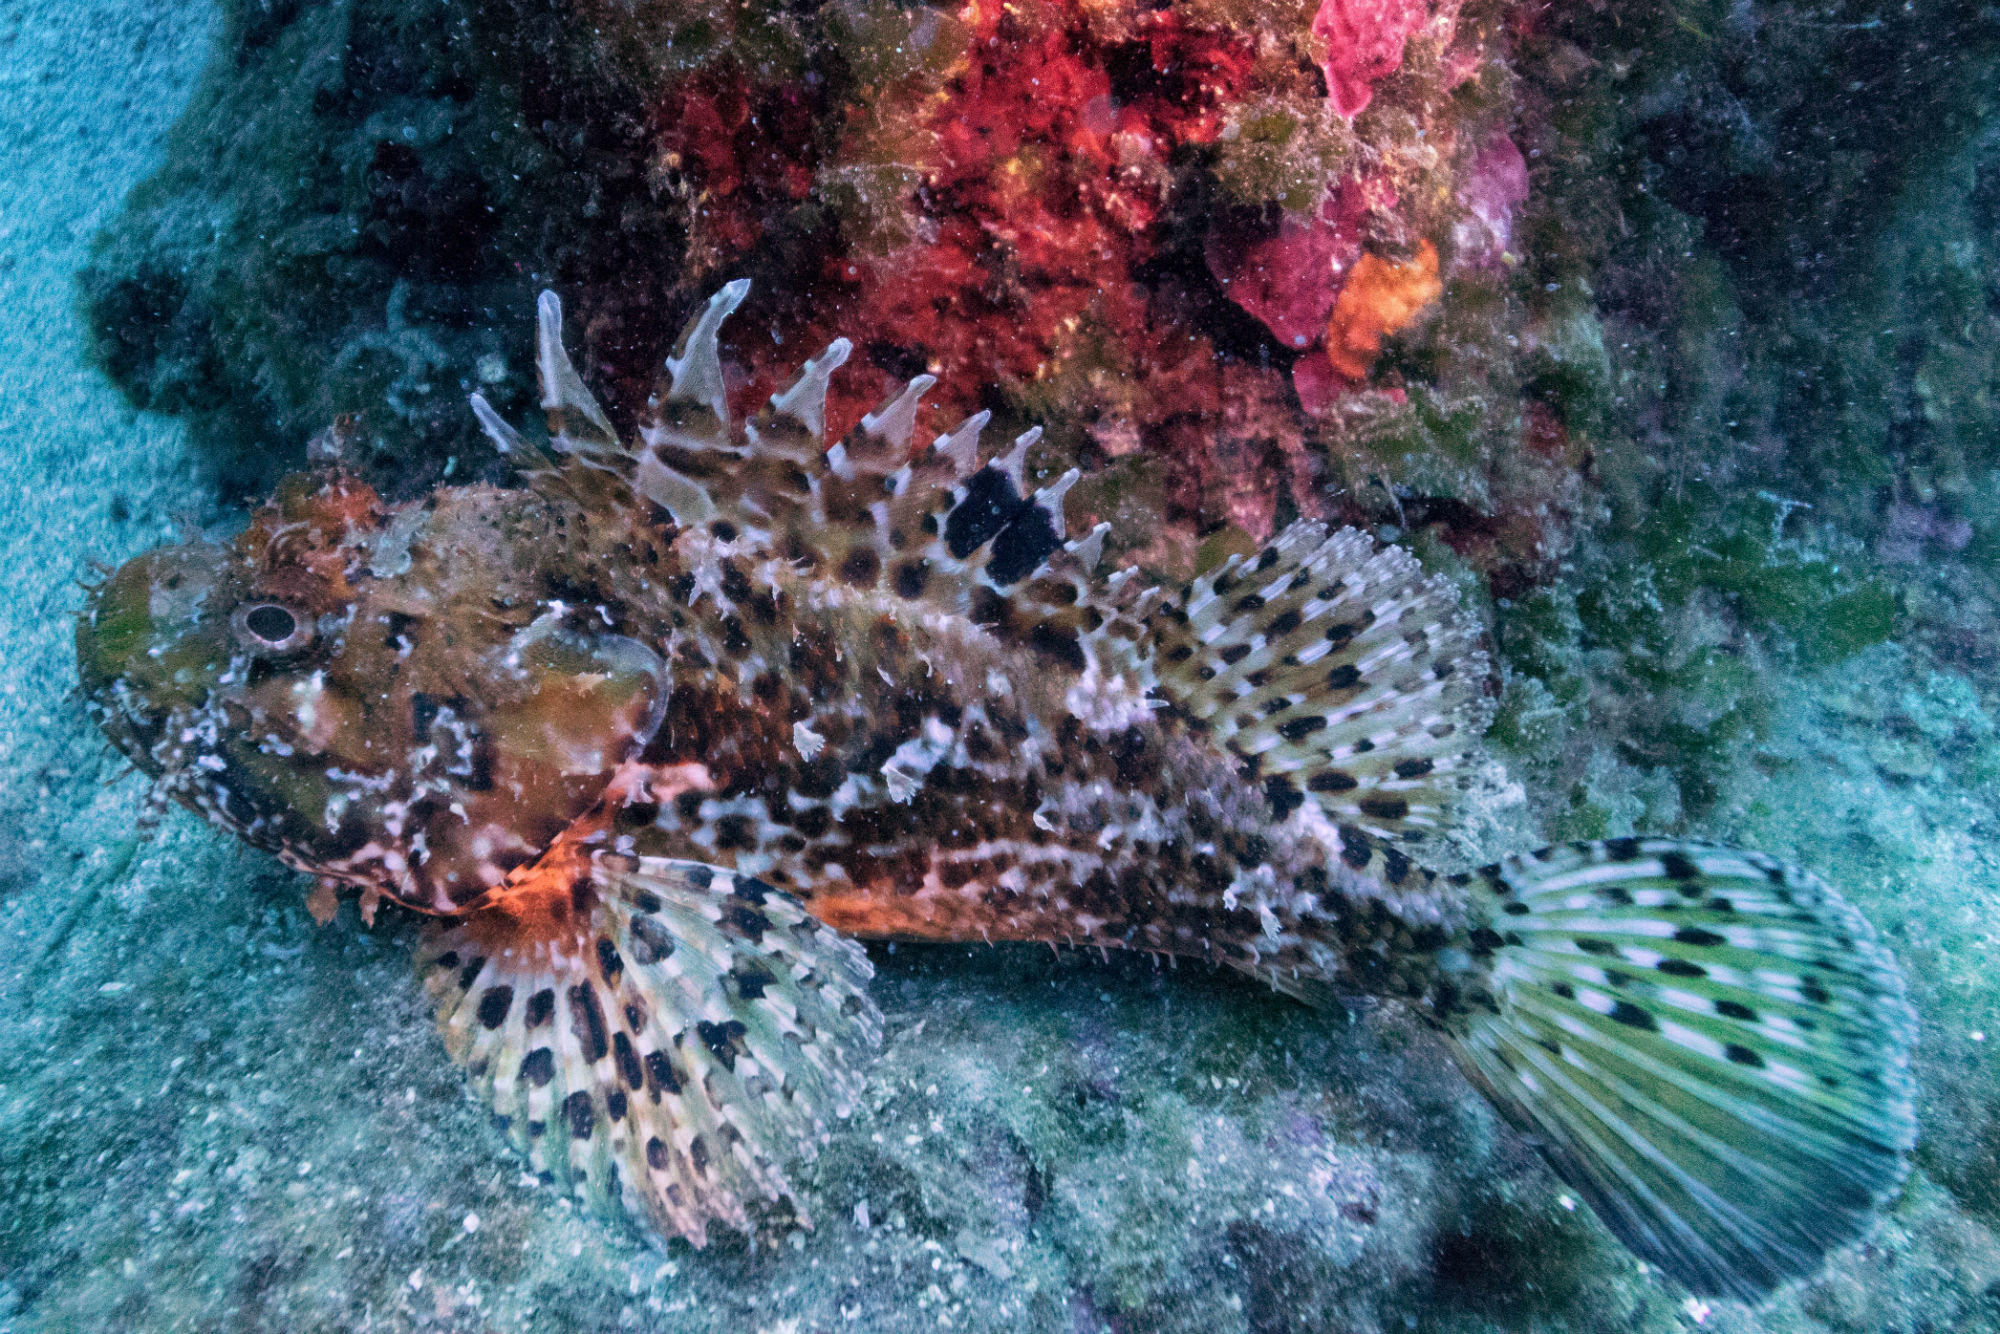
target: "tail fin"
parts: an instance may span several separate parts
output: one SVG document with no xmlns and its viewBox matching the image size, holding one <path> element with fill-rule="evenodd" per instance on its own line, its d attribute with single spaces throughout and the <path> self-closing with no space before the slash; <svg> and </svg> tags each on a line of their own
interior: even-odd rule
<svg viewBox="0 0 2000 1334">
<path fill-rule="evenodd" d="M 865 1056 L 879 1038 L 879 1015 L 864 993 L 872 970 L 860 947 L 813 921 L 798 902 L 755 879 L 695 863 L 617 856 L 562 842 L 495 906 L 434 926 L 420 958 L 445 1043 L 533 1167 L 565 1181 L 604 1213 L 616 1202 L 660 1231 L 703 1246 L 710 1220 L 748 1231 L 747 1199 L 792 1194 L 781 1164 L 791 1157 L 809 1158 L 860 1091 Z"/>
<path fill-rule="evenodd" d="M 1856 1239 L 1904 1176 L 1916 1129 L 1908 1059 L 1917 1029 L 1897 963 L 1860 914 L 1815 876 L 1762 855 L 1679 841 L 1630 839 L 1546 849 L 1467 877 L 1490 920 L 1471 935 L 1491 993 L 1470 987 L 1472 1021 L 1453 1041 L 1460 1061 L 1627 1246 L 1698 1292 L 1752 1299 L 1817 1267 L 1827 1250 Z"/>
</svg>

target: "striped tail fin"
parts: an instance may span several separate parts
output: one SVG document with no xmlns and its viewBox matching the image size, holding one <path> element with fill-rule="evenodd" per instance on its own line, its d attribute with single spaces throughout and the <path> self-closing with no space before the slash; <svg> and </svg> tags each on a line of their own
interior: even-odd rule
<svg viewBox="0 0 2000 1334">
<path fill-rule="evenodd" d="M 1484 922 L 1471 935 L 1475 967 L 1486 975 L 1467 989 L 1469 1020 L 1453 1038 L 1459 1060 L 1627 1246 L 1698 1292 L 1750 1299 L 1817 1268 L 1828 1250 L 1856 1239 L 1904 1176 L 1916 1129 L 1908 1058 L 1917 1032 L 1898 965 L 1860 914 L 1817 877 L 1764 855 L 1681 841 L 1627 839 L 1546 849 L 1467 876 Z"/>
</svg>

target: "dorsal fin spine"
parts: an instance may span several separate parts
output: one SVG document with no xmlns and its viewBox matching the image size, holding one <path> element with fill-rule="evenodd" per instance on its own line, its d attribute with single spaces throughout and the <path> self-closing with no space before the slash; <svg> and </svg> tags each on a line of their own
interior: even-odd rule
<svg viewBox="0 0 2000 1334">
<path fill-rule="evenodd" d="M 922 374 L 912 379 L 897 397 L 878 411 L 864 416 L 862 424 L 865 431 L 884 440 L 895 450 L 906 451 L 914 434 L 917 409 L 922 396 L 938 382 L 934 375 Z"/>
<path fill-rule="evenodd" d="M 1111 524 L 1101 522 L 1093 528 L 1089 534 L 1070 543 L 1067 547 L 1086 573 L 1093 572 L 1102 560 L 1105 540 Z"/>
<path fill-rule="evenodd" d="M 1033 501 L 1049 515 L 1055 534 L 1059 538 L 1066 537 L 1064 510 L 1064 496 L 1082 476 L 1080 470 L 1072 467 L 1057 480 L 1035 493 Z"/>
<path fill-rule="evenodd" d="M 1036 425 L 1017 437 L 1007 454 L 994 464 L 1011 482 L 1017 495 L 1025 489 L 1025 464 L 1028 451 L 1042 436 L 1042 428 Z"/>
<path fill-rule="evenodd" d="M 957 479 L 961 481 L 976 469 L 979 438 L 984 428 L 991 420 L 991 412 L 984 410 L 968 418 L 952 431 L 937 438 L 933 448 L 952 464 Z"/>
<path fill-rule="evenodd" d="M 823 439 L 825 405 L 832 373 L 846 363 L 852 351 L 851 341 L 838 337 L 826 347 L 819 356 L 806 362 L 791 386 L 771 396 L 770 403 L 772 411 L 790 416 L 803 425 L 815 440 Z"/>
<path fill-rule="evenodd" d="M 579 414 L 602 435 L 602 444 L 615 445 L 616 437 L 611 425 L 573 367 L 562 340 L 562 309 L 559 297 L 552 291 L 545 290 L 539 295 L 537 305 L 537 368 L 542 394 L 541 405 L 550 415 L 552 432 L 559 442 L 579 442 L 572 430 L 571 414 Z"/>
<path fill-rule="evenodd" d="M 471 407 L 484 432 L 493 443 L 497 451 L 503 455 L 509 455 L 523 450 L 525 443 L 522 438 L 497 412 L 481 394 L 474 392 L 468 397 Z"/>
<path fill-rule="evenodd" d="M 711 297 L 702 313 L 684 336 L 680 350 L 665 360 L 665 368 L 670 378 L 669 398 L 706 406 L 725 427 L 729 419 L 726 389 L 720 363 L 719 331 L 723 321 L 738 308 L 747 296 L 751 285 L 749 279 L 738 279 L 724 286 Z"/>
</svg>

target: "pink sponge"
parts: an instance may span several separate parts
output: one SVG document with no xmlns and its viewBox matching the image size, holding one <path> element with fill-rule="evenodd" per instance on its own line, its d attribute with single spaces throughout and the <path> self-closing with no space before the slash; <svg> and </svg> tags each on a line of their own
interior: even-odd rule
<svg viewBox="0 0 2000 1334">
<path fill-rule="evenodd" d="M 1528 198 L 1530 187 L 1528 167 L 1516 144 L 1503 132 L 1496 132 L 1476 156 L 1460 189 L 1459 198 L 1466 211 L 1454 226 L 1455 255 L 1462 266 L 1489 267 L 1498 264 L 1512 242 L 1514 216 L 1518 206 Z"/>
<path fill-rule="evenodd" d="M 1321 339 L 1344 276 L 1361 254 L 1361 222 L 1366 210 L 1365 191 L 1349 181 L 1333 189 L 1309 218 L 1283 214 L 1275 233 L 1246 235 L 1240 227 L 1218 227 L 1210 232 L 1205 245 L 1206 264 L 1233 302 L 1266 326 L 1287 348 L 1302 352 Z"/>
<path fill-rule="evenodd" d="M 1428 17 L 1424 0 L 1322 0 L 1312 25 L 1311 32 L 1326 42 L 1328 50 L 1323 70 L 1332 104 L 1343 116 L 1358 115 L 1372 100 L 1372 84 L 1401 65 L 1408 36 Z"/>
</svg>

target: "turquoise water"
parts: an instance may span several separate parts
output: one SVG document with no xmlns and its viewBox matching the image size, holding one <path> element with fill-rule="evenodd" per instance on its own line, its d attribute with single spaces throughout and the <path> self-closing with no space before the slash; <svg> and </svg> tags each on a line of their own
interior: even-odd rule
<svg viewBox="0 0 2000 1334">
<path fill-rule="evenodd" d="M 1372 111 L 1328 121 L 1321 103 L 1354 69 L 1237 58 L 1218 32 L 1298 33 L 1314 16 L 1272 5 L 1173 13 L 1174 29 L 1085 28 L 1049 46 L 1005 28 L 1008 65 L 951 117 L 1006 127 L 1071 90 L 1007 100 L 1019 71 L 1078 68 L 1074 112 L 1106 146 L 1058 170 L 1046 145 L 987 165 L 919 111 L 954 68 L 953 27 L 916 9 L 843 5 L 761 26 L 717 13 L 436 7 L 101 4 L 0 12 L 0 470 L 8 495 L 0 698 L 0 1330 L 1981 1330 L 2000 1323 L 1995 921 L 2000 393 L 2000 135 L 1992 121 L 2000 19 L 1974 6 L 1428 11 Z M 1917 1166 L 1868 1239 L 1758 1307 L 1699 1299 L 1636 1262 L 1467 1084 L 1430 1031 L 1394 1004 L 1326 1016 L 1207 968 L 1024 947 L 874 947 L 887 1034 L 866 1105 L 808 1170 L 818 1228 L 705 1250 L 652 1246 L 525 1174 L 443 1053 L 412 967 L 414 917 L 312 919 L 302 879 L 176 810 L 139 836 L 145 787 L 90 727 L 73 692 L 78 581 L 192 528 L 225 534 L 335 413 L 366 413 L 369 476 L 395 494 L 502 471 L 457 405 L 479 387 L 528 414 L 528 312 L 538 285 L 559 284 L 585 318 L 588 374 L 629 407 L 689 301 L 733 264 L 758 273 L 770 339 L 739 350 L 744 386 L 794 360 L 799 340 L 852 330 L 883 384 L 964 353 L 1006 391 L 960 403 L 1049 424 L 1047 472 L 1076 461 L 1136 560 L 1191 562 L 1194 548 L 1316 512 L 1404 542 L 1466 589 L 1496 647 L 1495 786 L 1457 857 L 1491 858 L 1550 839 L 1674 833 L 1751 845 L 1815 868 L 1864 911 L 1903 961 L 1922 1022 Z M 1103 235 L 963 281 L 941 258 L 1006 224 L 1053 235 L 1079 215 Z M 1419 311 L 1400 325 L 1295 275 L 1368 253 Z M 1047 183 L 1088 172 L 1081 215 Z M 821 271 L 833 235 L 866 274 Z"/>
</svg>

